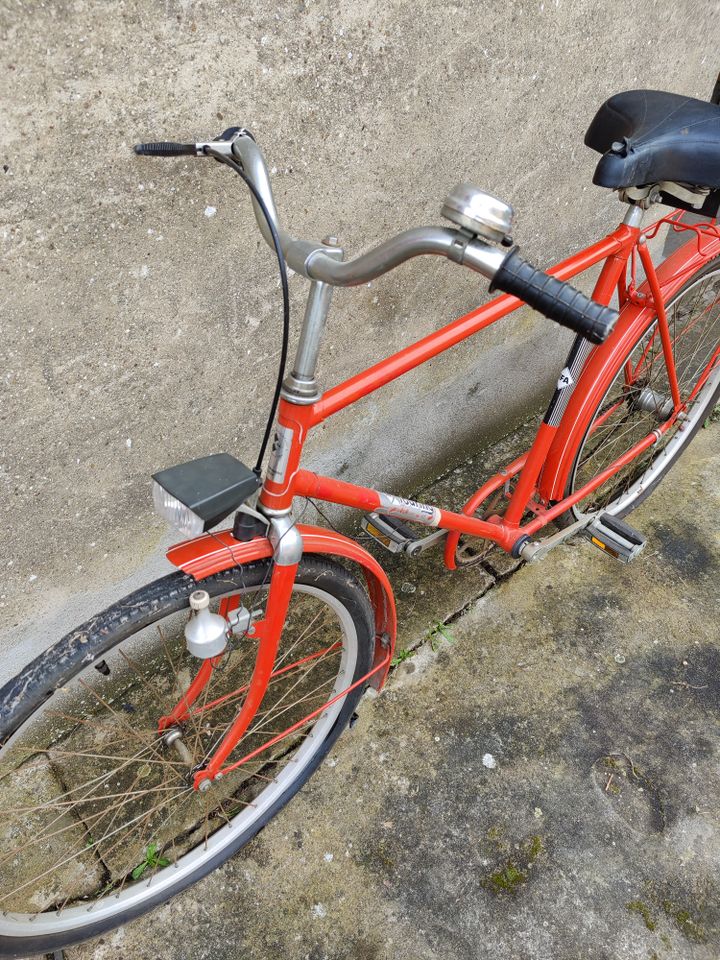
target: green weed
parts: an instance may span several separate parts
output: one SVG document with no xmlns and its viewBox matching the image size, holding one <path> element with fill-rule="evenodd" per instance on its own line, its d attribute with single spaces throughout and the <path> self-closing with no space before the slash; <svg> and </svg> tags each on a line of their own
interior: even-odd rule
<svg viewBox="0 0 720 960">
<path fill-rule="evenodd" d="M 396 654 L 391 661 L 391 667 L 395 667 L 407 660 L 415 656 L 417 651 L 414 649 L 403 649 Z"/>
<path fill-rule="evenodd" d="M 450 629 L 443 622 L 436 622 L 429 634 L 428 637 L 432 652 L 436 652 L 439 646 L 443 640 L 451 644 L 455 642 L 455 638 Z"/>
<path fill-rule="evenodd" d="M 131 876 L 133 880 L 139 880 L 148 869 L 153 869 L 170 865 L 170 860 L 159 856 L 159 846 L 155 843 L 150 843 L 146 849 L 145 855 L 145 859 L 132 870 Z"/>
</svg>

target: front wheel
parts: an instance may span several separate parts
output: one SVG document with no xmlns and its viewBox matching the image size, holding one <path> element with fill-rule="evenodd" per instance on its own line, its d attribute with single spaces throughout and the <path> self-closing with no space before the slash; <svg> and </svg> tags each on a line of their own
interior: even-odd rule
<svg viewBox="0 0 720 960">
<path fill-rule="evenodd" d="M 606 482 L 564 515 L 570 521 L 596 511 L 605 511 L 622 518 L 642 503 L 681 455 L 720 399 L 720 257 L 703 266 L 666 306 L 681 400 L 687 405 L 682 418 L 661 435 L 660 440 L 630 462 Z M 603 398 L 592 416 L 571 468 L 565 495 L 569 496 L 589 482 L 650 433 L 667 422 L 673 411 L 672 397 L 657 322 L 653 322 L 621 361 Z"/>
<path fill-rule="evenodd" d="M 209 591 L 212 610 L 226 611 L 240 600 L 250 609 L 262 608 L 270 577 L 270 560 L 232 569 L 198 582 L 178 571 L 141 589 L 66 636 L 0 690 L 0 922 L 0 956 L 19 957 L 44 953 L 105 932 L 157 906 L 216 868 L 251 839 L 309 778 L 351 717 L 363 685 L 330 702 L 370 670 L 374 631 L 370 603 L 360 583 L 340 565 L 317 558 L 302 558 L 271 681 L 259 711 L 229 761 L 254 756 L 202 793 L 192 788 L 193 770 L 202 766 L 229 727 L 243 701 L 255 661 L 256 644 L 251 635 L 232 640 L 176 736 L 158 734 L 158 722 L 181 698 L 201 663 L 187 652 L 184 635 L 190 593 L 199 588 Z M 320 709 L 320 714 L 275 743 L 275 737 Z"/>
</svg>

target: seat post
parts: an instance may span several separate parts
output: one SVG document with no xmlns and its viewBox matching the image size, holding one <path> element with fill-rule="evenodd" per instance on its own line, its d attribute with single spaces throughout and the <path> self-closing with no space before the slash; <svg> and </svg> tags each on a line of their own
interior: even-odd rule
<svg viewBox="0 0 720 960">
<path fill-rule="evenodd" d="M 642 224 L 645 212 L 645 210 L 641 204 L 637 203 L 630 203 L 623 220 L 624 225 L 635 228 L 639 228 Z"/>
</svg>

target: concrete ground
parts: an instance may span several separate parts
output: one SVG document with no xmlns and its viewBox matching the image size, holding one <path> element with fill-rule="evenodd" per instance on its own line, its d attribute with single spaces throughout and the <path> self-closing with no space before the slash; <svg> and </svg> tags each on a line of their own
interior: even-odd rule
<svg viewBox="0 0 720 960">
<path fill-rule="evenodd" d="M 443 573 L 439 557 L 389 563 L 400 600 L 404 642 L 420 644 L 395 670 L 381 698 L 364 702 L 357 722 L 304 790 L 241 855 L 165 907 L 111 935 L 67 951 L 68 960 L 151 960 L 188 957 L 221 960 L 428 960 L 441 957 L 515 960 L 716 960 L 720 954 L 720 856 L 719 669 L 720 542 L 716 525 L 720 504 L 718 426 L 702 430 L 681 463 L 632 520 L 649 538 L 645 552 L 628 568 L 608 559 L 585 543 L 560 547 L 539 564 L 504 573 Z M 439 484 L 468 483 L 471 466 Z"/>
</svg>

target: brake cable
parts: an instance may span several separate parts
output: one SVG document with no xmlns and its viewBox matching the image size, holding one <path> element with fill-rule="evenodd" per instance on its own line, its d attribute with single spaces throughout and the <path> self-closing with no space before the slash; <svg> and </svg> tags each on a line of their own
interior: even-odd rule
<svg viewBox="0 0 720 960">
<path fill-rule="evenodd" d="M 287 267 L 275 223 L 261 195 L 240 164 L 233 159 L 210 148 L 205 146 L 205 153 L 226 164 L 240 176 L 252 194 L 263 215 L 271 235 L 278 263 L 283 299 L 283 332 L 278 375 L 270 411 L 254 472 L 260 477 L 262 470 L 262 466 L 276 415 L 286 368 L 290 329 L 290 306 Z"/>
</svg>

